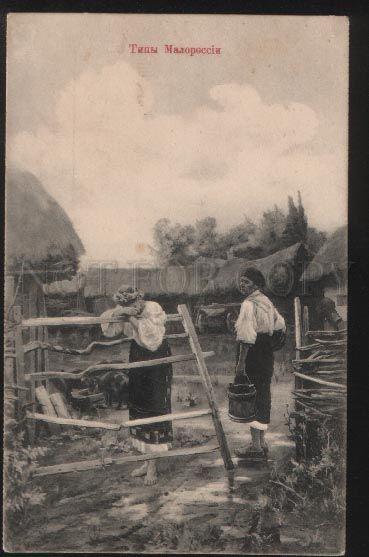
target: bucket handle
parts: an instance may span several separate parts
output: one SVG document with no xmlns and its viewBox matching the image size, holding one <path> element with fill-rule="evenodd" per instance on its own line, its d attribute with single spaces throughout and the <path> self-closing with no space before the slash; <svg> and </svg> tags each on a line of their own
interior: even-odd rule
<svg viewBox="0 0 369 557">
<path fill-rule="evenodd" d="M 250 381 L 250 379 L 247 374 L 245 370 L 244 370 L 242 374 L 243 375 L 245 376 L 248 382 L 249 387 L 250 386 L 254 384 Z M 234 384 L 236 384 L 235 382 Z"/>
</svg>

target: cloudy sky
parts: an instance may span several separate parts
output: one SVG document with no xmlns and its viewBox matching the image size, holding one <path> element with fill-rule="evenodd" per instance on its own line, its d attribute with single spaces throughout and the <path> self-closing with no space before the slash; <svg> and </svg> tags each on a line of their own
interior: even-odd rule
<svg viewBox="0 0 369 557">
<path fill-rule="evenodd" d="M 148 257 L 147 244 L 151 244 L 153 224 L 162 216 L 185 224 L 208 215 L 216 217 L 221 229 L 240 222 L 244 215 L 257 219 L 263 211 L 276 203 L 285 209 L 288 195 L 300 189 L 311 225 L 330 231 L 346 221 L 347 156 L 348 24 L 346 18 L 330 17 L 107 15 L 96 14 L 11 14 L 8 20 L 7 109 L 7 162 L 33 172 L 69 214 L 86 248 L 86 259 L 115 260 L 122 263 Z M 163 44 L 221 47 L 221 55 L 193 56 L 164 54 Z M 159 46 L 159 54 L 129 54 L 129 43 Z"/>
</svg>

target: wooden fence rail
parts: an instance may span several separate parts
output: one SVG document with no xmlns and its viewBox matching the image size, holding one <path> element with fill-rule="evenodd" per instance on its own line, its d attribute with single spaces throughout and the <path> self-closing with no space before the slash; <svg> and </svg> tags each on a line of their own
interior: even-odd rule
<svg viewBox="0 0 369 557">
<path fill-rule="evenodd" d="M 191 353 L 134 362 L 103 362 L 91 365 L 82 371 L 72 372 L 42 370 L 38 367 L 25 375 L 22 366 L 17 376 L 17 384 L 29 383 L 33 401 L 37 398 L 45 413 L 26 412 L 30 424 L 40 421 L 48 423 L 50 428 L 58 428 L 67 426 L 118 431 L 123 428 L 177 420 L 195 418 L 211 415 L 219 445 L 210 447 L 197 447 L 178 449 L 136 456 L 131 456 L 73 463 L 37 468 L 36 476 L 87 470 L 111 464 L 118 464 L 179 456 L 200 454 L 220 450 L 226 471 L 232 471 L 234 467 L 223 429 L 209 374 L 206 366 L 205 359 L 216 354 L 212 351 L 203 352 L 186 305 L 178 305 L 178 314 L 167 314 L 167 322 L 180 322 L 184 329 L 184 333 L 168 334 L 164 336 L 168 339 L 188 338 Z M 68 415 L 68 411 L 63 405 L 63 400 L 59 393 L 52 393 L 45 398 L 45 389 L 43 385 L 36 388 L 37 383 L 55 378 L 66 380 L 80 380 L 91 374 L 115 370 L 124 372 L 161 365 L 190 361 L 196 362 L 209 404 L 209 409 L 180 413 L 173 413 L 117 423 L 111 423 L 99 421 L 73 419 Z M 30 353 L 42 358 L 50 350 L 67 354 L 89 354 L 94 348 L 112 346 L 131 341 L 131 338 L 121 338 L 106 342 L 92 342 L 87 348 L 78 350 L 50 344 L 46 334 L 36 335 L 34 330 L 46 332 L 49 327 L 82 327 L 112 323 L 123 323 L 127 321 L 126 316 L 112 317 L 43 317 L 16 320 L 19 344 L 22 336 L 22 329 L 30 328 L 30 342 L 22 347 L 22 355 Z M 16 353 L 17 363 L 22 361 Z M 46 407 L 49 402 L 50 408 Z M 49 388 L 53 388 L 52 383 Z"/>
<path fill-rule="evenodd" d="M 108 323 L 123 323 L 127 320 L 126 316 L 120 317 L 103 317 L 95 316 L 91 317 L 85 316 L 81 316 L 77 317 L 42 317 L 26 319 L 22 321 L 22 328 L 35 327 L 72 327 L 79 326 L 98 325 Z M 167 314 L 167 322 L 179 321 L 183 318 L 178 314 Z"/>
<path fill-rule="evenodd" d="M 52 475 L 64 473 L 78 472 L 90 470 L 98 468 L 104 468 L 111 465 L 123 465 L 129 463 L 165 458 L 178 457 L 211 453 L 220 449 L 218 445 L 211 445 L 209 446 L 205 446 L 175 449 L 167 451 L 161 451 L 157 453 L 152 453 L 114 458 L 107 457 L 99 459 L 60 464 L 37 468 L 34 473 L 34 477 Z"/>
<path fill-rule="evenodd" d="M 108 348 L 117 345 L 127 343 L 133 340 L 133 337 L 124 337 L 111 341 L 95 341 L 90 344 L 84 349 L 77 349 L 60 346 L 51 343 L 47 343 L 40 341 L 32 341 L 24 345 L 24 353 L 28 353 L 38 349 L 48 350 L 69 355 L 86 355 L 92 353 L 95 348 Z M 164 336 L 165 339 L 174 340 L 188 338 L 187 333 L 178 333 L 176 334 L 169 334 Z"/>
<path fill-rule="evenodd" d="M 27 412 L 27 419 L 41 421 L 54 424 L 76 427 L 111 430 L 118 431 L 125 428 L 164 422 L 169 421 L 188 419 L 210 415 L 212 411 L 209 409 L 188 412 L 167 414 L 153 417 L 134 420 L 130 420 L 120 423 L 113 423 L 89 420 L 85 420 L 69 418 L 63 418 L 47 414 L 35 413 Z"/>
<path fill-rule="evenodd" d="M 341 384 L 333 382 L 329 382 L 324 380 L 297 372 L 293 372 L 295 376 L 296 376 L 304 380 L 312 382 L 323 385 L 329 387 L 333 387 L 342 389 L 346 390 L 346 385 Z"/>
<path fill-rule="evenodd" d="M 184 355 L 177 355 L 149 360 L 127 363 L 123 362 L 119 363 L 105 363 L 93 365 L 78 373 L 58 371 L 54 371 L 31 373 L 26 375 L 26 380 L 37 380 L 57 378 L 68 380 L 76 380 L 81 379 L 90 374 L 97 372 L 110 370 L 123 371 L 127 371 L 165 364 L 176 363 L 196 360 L 196 356 L 193 354 L 186 354 Z M 213 357 L 215 353 L 212 351 L 202 353 L 204 358 Z"/>
</svg>

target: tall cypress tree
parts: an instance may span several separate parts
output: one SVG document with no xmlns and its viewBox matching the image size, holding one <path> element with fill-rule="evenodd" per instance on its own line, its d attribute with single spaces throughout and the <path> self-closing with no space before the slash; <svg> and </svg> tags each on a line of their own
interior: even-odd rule
<svg viewBox="0 0 369 557">
<path fill-rule="evenodd" d="M 304 208 L 302 204 L 301 192 L 299 190 L 298 192 L 298 224 L 299 232 L 301 237 L 301 241 L 305 241 L 307 233 L 308 227 L 307 217 L 306 217 Z"/>
<path fill-rule="evenodd" d="M 293 196 L 288 196 L 288 213 L 286 219 L 286 225 L 283 234 L 283 242 L 286 247 L 294 244 L 298 242 L 303 242 L 306 240 L 307 230 L 308 226 L 304 208 L 302 204 L 301 194 L 299 190 L 298 195 L 298 204 L 297 208 L 292 197 Z"/>
</svg>

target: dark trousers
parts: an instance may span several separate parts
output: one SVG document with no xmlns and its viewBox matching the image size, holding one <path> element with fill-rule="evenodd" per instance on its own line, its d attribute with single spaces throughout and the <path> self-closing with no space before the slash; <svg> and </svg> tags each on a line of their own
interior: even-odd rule
<svg viewBox="0 0 369 557">
<path fill-rule="evenodd" d="M 270 424 L 271 398 L 271 381 L 274 369 L 274 356 L 272 348 L 271 337 L 267 334 L 258 334 L 255 344 L 250 347 L 247 354 L 245 364 L 245 371 L 251 383 L 254 384 L 256 391 L 256 411 L 255 420 L 265 424 Z M 244 383 L 248 382 L 246 376 L 241 376 L 237 378 L 237 383 Z M 238 342 L 237 349 L 237 363 L 239 358 L 240 346 Z"/>
</svg>

